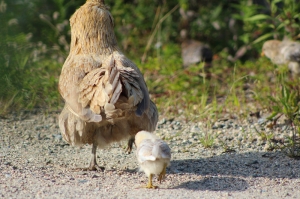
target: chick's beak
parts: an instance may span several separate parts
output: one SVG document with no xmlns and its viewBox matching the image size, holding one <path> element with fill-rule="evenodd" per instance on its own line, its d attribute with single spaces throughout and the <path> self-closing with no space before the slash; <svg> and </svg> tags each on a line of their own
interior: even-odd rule
<svg viewBox="0 0 300 199">
<path fill-rule="evenodd" d="M 265 54 L 262 50 L 261 55 L 262 57 L 266 55 Z"/>
</svg>

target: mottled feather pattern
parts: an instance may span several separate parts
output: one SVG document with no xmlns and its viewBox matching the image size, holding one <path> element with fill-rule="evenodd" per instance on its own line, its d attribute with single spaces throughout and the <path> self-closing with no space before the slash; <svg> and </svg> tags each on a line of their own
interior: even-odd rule
<svg viewBox="0 0 300 199">
<path fill-rule="evenodd" d="M 115 68 L 113 57 L 111 59 L 111 63 L 105 65 L 105 62 L 103 62 L 102 67 L 94 70 L 87 74 L 84 78 L 80 84 L 79 91 L 80 93 L 79 98 L 79 102 L 82 103 L 83 107 L 89 106 L 92 111 L 100 115 L 100 108 L 105 106 L 107 103 L 114 104 L 116 103 L 122 91 L 122 86 L 120 80 L 120 73 L 116 67 Z"/>
<path fill-rule="evenodd" d="M 89 73 L 85 76 L 80 84 L 79 91 L 79 101 L 84 107 L 89 106 L 94 113 L 100 114 L 100 108 L 105 106 L 108 103 L 115 104 L 119 98 L 122 91 L 122 85 L 124 85 L 125 91 L 127 98 L 132 97 L 134 106 L 141 102 L 144 97 L 144 95 L 140 87 L 137 83 L 139 75 L 133 68 L 128 67 L 124 67 L 120 61 L 115 61 L 112 56 L 109 64 L 104 61 L 101 68 L 95 69 Z"/>
</svg>

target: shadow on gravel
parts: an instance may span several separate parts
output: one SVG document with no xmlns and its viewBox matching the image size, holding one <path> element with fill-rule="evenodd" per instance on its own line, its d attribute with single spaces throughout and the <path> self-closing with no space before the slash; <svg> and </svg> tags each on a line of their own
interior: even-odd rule
<svg viewBox="0 0 300 199">
<path fill-rule="evenodd" d="M 179 186 L 173 187 L 174 189 L 181 188 L 192 190 L 201 190 L 220 191 L 242 191 L 246 190 L 249 186 L 247 182 L 245 180 L 237 178 L 229 177 L 219 177 L 213 176 L 215 177 L 205 177 L 205 179 L 197 181 L 191 181 L 180 184 Z"/>
<path fill-rule="evenodd" d="M 299 160 L 293 159 L 288 157 L 282 153 L 278 152 L 249 152 L 245 153 L 229 153 L 207 158 L 192 159 L 178 160 L 173 160 L 170 167 L 168 169 L 168 173 L 178 174 L 181 173 L 193 173 L 199 175 L 206 179 L 198 181 L 192 181 L 181 184 L 178 188 L 212 190 L 243 190 L 248 188 L 247 182 L 239 177 L 250 177 L 254 178 L 258 177 L 275 178 L 300 178 L 300 164 Z M 215 186 L 219 184 L 221 186 Z"/>
</svg>

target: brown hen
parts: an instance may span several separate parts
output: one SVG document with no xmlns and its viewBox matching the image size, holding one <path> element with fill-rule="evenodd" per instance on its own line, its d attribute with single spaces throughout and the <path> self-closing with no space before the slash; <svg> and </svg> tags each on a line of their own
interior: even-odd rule
<svg viewBox="0 0 300 199">
<path fill-rule="evenodd" d="M 158 117 L 157 109 L 154 103 L 150 100 L 148 90 L 145 82 L 141 73 L 135 64 L 131 61 L 119 50 L 113 28 L 113 18 L 105 5 L 103 0 L 87 0 L 86 3 L 77 10 L 70 19 L 71 31 L 71 47 L 70 52 L 63 66 L 59 80 L 59 92 L 65 101 L 65 105 L 59 117 L 59 126 L 63 137 L 65 141 L 72 145 L 92 144 L 92 159 L 89 168 L 91 171 L 97 169 L 96 154 L 96 148 L 103 148 L 111 143 L 120 141 L 124 139 L 129 139 L 128 144 L 128 150 L 131 151 L 132 146 L 135 134 L 141 130 L 154 131 L 157 123 Z"/>
</svg>

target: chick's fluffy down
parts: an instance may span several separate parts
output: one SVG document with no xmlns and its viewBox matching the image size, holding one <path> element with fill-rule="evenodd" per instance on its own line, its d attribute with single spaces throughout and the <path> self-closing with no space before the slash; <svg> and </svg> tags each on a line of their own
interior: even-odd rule
<svg viewBox="0 0 300 199">
<path fill-rule="evenodd" d="M 165 166 L 170 164 L 171 155 L 171 151 L 167 143 L 160 139 L 158 137 L 151 133 L 145 131 L 141 131 L 135 136 L 136 141 L 137 149 L 136 155 L 141 168 L 146 174 L 148 176 L 151 174 L 160 174 L 163 170 Z"/>
</svg>

